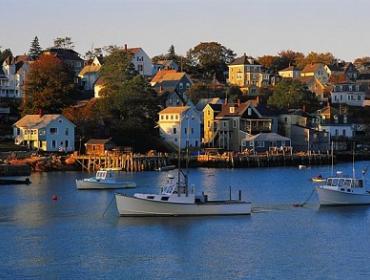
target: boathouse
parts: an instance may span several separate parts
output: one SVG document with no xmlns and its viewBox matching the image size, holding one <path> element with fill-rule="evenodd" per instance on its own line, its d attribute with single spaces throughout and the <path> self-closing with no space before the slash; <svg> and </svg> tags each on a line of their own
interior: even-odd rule
<svg viewBox="0 0 370 280">
<path fill-rule="evenodd" d="M 110 150 L 111 150 L 117 146 L 115 144 L 110 137 L 105 139 L 89 139 L 85 144 L 86 154 L 89 155 L 94 155 L 99 156 L 104 155 Z"/>
<path fill-rule="evenodd" d="M 272 148 L 289 148 L 289 150 L 291 146 L 291 142 L 290 138 L 282 136 L 276 133 L 260 133 L 256 135 L 248 135 L 243 139 L 241 144 L 243 149 L 251 149 L 254 151 L 259 152 L 268 151 Z"/>
</svg>

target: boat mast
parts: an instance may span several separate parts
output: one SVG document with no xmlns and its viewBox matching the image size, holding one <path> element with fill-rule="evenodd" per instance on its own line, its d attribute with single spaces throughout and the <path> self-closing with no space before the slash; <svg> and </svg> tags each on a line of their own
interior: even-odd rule
<svg viewBox="0 0 370 280">
<path fill-rule="evenodd" d="M 187 116 L 187 129 L 186 152 L 186 175 L 184 175 L 185 177 L 185 191 L 187 197 L 188 195 L 188 178 L 189 170 L 188 172 L 189 166 L 189 154 L 190 136 L 190 117 L 192 116 Z"/>
<path fill-rule="evenodd" d="M 181 163 L 181 145 L 182 129 L 182 125 L 183 117 L 180 116 L 179 121 L 179 134 L 178 157 L 178 176 L 177 189 L 177 193 L 179 197 L 180 195 L 180 183 Z"/>
<path fill-rule="evenodd" d="M 331 175 L 333 178 L 334 174 L 334 165 L 333 150 L 333 141 L 331 141 Z"/>
<path fill-rule="evenodd" d="M 352 163 L 352 167 L 353 179 L 355 179 L 355 145 L 353 141 L 353 148 Z"/>
</svg>

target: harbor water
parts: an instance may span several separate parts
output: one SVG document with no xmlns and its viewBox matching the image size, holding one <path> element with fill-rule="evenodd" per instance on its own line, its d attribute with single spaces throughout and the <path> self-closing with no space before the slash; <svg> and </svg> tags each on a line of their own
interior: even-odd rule
<svg viewBox="0 0 370 280">
<path fill-rule="evenodd" d="M 203 168 L 190 170 L 190 183 L 199 192 L 203 191 L 212 199 L 228 199 L 230 186 L 234 200 L 238 198 L 238 190 L 242 190 L 242 198 L 253 202 L 253 213 L 249 216 L 219 217 L 137 218 L 119 217 L 113 199 L 113 191 L 90 190 L 76 191 L 75 179 L 93 176 L 87 173 L 68 172 L 33 173 L 31 177 L 32 185 L 0 186 L 0 279 L 370 279 L 370 206 L 319 208 L 316 193 L 305 207 L 294 207 L 293 204 L 301 203 L 309 197 L 314 186 L 310 178 L 319 174 L 330 176 L 331 166 L 320 166 L 300 170 L 295 167 L 236 169 L 209 169 Z M 168 174 L 176 171 L 164 172 L 120 173 L 118 177 L 137 182 L 137 189 L 118 191 L 129 194 L 136 192 L 158 193 Z M 338 164 L 335 168 L 351 174 L 352 164 Z M 363 161 L 355 164 L 358 173 L 370 163 Z"/>
</svg>

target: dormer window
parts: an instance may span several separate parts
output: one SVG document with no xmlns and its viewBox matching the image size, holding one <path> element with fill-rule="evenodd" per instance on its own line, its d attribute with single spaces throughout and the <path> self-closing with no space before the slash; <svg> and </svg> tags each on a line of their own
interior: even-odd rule
<svg viewBox="0 0 370 280">
<path fill-rule="evenodd" d="M 235 108 L 236 107 L 232 106 L 229 108 L 229 112 L 233 114 L 234 112 L 235 114 Z"/>
</svg>

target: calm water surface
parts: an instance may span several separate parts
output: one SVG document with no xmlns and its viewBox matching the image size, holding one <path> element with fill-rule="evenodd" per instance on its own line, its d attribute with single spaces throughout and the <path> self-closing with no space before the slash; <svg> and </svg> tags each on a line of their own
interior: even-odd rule
<svg viewBox="0 0 370 280">
<path fill-rule="evenodd" d="M 309 179 L 317 174 L 330 175 L 330 167 L 322 166 L 304 170 L 293 168 L 247 169 L 192 169 L 190 180 L 198 190 L 207 192 L 210 198 L 227 199 L 231 185 L 236 199 L 238 189 L 243 190 L 243 197 L 253 202 L 255 213 L 251 216 L 224 217 L 150 218 L 120 218 L 112 201 L 113 191 L 76 191 L 74 179 L 92 175 L 75 172 L 62 172 L 33 174 L 31 178 L 32 184 L 28 186 L 0 186 L 0 279 L 303 279 L 370 279 L 370 207 L 318 208 L 316 193 L 305 208 L 294 208 L 291 204 L 303 202 L 310 194 L 313 186 Z M 123 192 L 158 192 L 168 173 L 145 172 L 133 174 L 121 173 L 120 177 L 136 181 L 139 188 Z M 335 169 L 351 172 L 351 164 L 340 164 Z M 370 162 L 357 162 L 358 169 L 368 166 Z M 58 195 L 58 202 L 51 199 L 54 194 Z"/>
</svg>

